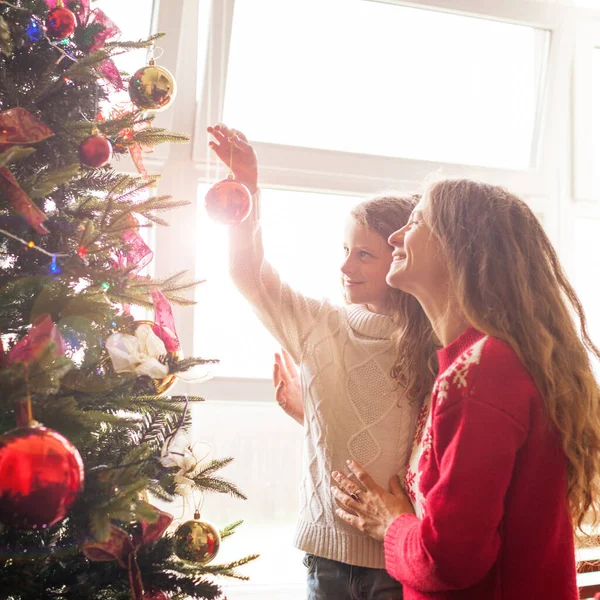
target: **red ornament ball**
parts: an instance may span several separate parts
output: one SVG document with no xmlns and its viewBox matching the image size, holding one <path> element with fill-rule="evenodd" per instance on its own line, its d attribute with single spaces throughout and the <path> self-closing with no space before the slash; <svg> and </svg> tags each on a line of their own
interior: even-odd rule
<svg viewBox="0 0 600 600">
<path fill-rule="evenodd" d="M 78 150 L 80 161 L 83 165 L 96 168 L 106 165 L 112 159 L 112 145 L 104 136 L 97 134 L 88 137 L 81 143 Z"/>
<path fill-rule="evenodd" d="M 76 26 L 76 19 L 74 13 L 63 6 L 58 6 L 49 11 L 46 21 L 47 35 L 53 39 L 62 39 L 72 35 Z"/>
<path fill-rule="evenodd" d="M 143 594 L 143 600 L 169 600 L 169 596 L 163 591 L 156 588 L 150 588 Z"/>
<path fill-rule="evenodd" d="M 8 526 L 31 529 L 46 528 L 59 522 L 65 518 L 71 506 L 83 488 L 84 474 L 83 464 L 79 452 L 65 437 L 54 431 L 38 424 L 15 429 L 0 437 L 0 521 Z"/>
<path fill-rule="evenodd" d="M 232 179 L 227 179 L 214 184 L 209 190 L 205 198 L 205 204 L 208 215 L 217 222 L 229 225 L 237 225 L 244 221 L 250 214 L 252 207 L 252 197 L 250 192 L 246 186 L 239 182 Z"/>
</svg>

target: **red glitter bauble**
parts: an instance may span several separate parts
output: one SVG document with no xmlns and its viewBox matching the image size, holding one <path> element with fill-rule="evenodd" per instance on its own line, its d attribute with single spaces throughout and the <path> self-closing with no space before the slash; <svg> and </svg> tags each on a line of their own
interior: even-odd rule
<svg viewBox="0 0 600 600">
<path fill-rule="evenodd" d="M 252 207 L 252 197 L 250 192 L 246 186 L 239 182 L 232 179 L 226 179 L 215 184 L 210 188 L 205 198 L 205 204 L 208 215 L 217 222 L 229 225 L 237 225 L 244 221 L 250 214 Z"/>
<path fill-rule="evenodd" d="M 155 588 L 151 588 L 144 592 L 143 600 L 169 600 L 169 596 L 163 591 Z"/>
<path fill-rule="evenodd" d="M 83 487 L 84 473 L 83 464 L 78 450 L 65 438 L 57 432 L 37 424 L 15 429 L 0 437 L 0 521 L 8 526 L 32 529 L 46 528 L 63 520 Z"/>
<path fill-rule="evenodd" d="M 62 39 L 68 37 L 73 34 L 76 26 L 76 19 L 74 13 L 63 6 L 58 6 L 49 11 L 46 21 L 47 35 L 53 39 Z"/>
<path fill-rule="evenodd" d="M 112 145 L 103 135 L 91 135 L 84 140 L 80 145 L 78 151 L 80 160 L 82 164 L 91 167 L 100 167 L 105 165 L 112 159 Z"/>
</svg>

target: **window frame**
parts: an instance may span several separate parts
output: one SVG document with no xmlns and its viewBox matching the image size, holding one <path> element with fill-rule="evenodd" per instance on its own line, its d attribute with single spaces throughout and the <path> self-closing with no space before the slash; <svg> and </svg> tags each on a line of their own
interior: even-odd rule
<svg viewBox="0 0 600 600">
<path fill-rule="evenodd" d="M 573 218 L 580 215 L 600 220 L 600 204 L 592 200 L 585 163 L 586 130 L 592 105 L 585 100 L 585 49 L 591 35 L 600 48 L 600 10 L 545 4 L 529 0 L 500 0 L 494 4 L 477 0 L 363 0 L 389 3 L 489 18 L 517 24 L 548 29 L 551 35 L 544 90 L 540 97 L 542 109 L 538 114 L 539 134 L 535 166 L 526 170 L 510 170 L 303 148 L 261 143 L 256 144 L 261 166 L 261 184 L 268 187 L 364 196 L 385 188 L 409 189 L 419 184 L 426 175 L 441 168 L 447 176 L 468 176 L 503 185 L 522 195 L 543 220 L 547 231 L 567 266 L 572 241 Z M 150 172 L 163 172 L 159 193 L 190 200 L 190 205 L 168 214 L 170 228 L 155 227 L 154 270 L 157 278 L 184 269 L 193 274 L 196 270 L 195 234 L 194 225 L 198 220 L 197 185 L 225 177 L 226 170 L 218 165 L 207 149 L 206 125 L 220 121 L 223 108 L 229 43 L 235 0 L 185 0 L 170 2 L 155 0 L 154 19 L 156 30 L 169 34 L 158 42 L 165 52 L 158 61 L 175 75 L 178 87 L 177 106 L 157 115 L 155 126 L 182 132 L 191 132 L 193 142 L 187 146 L 162 145 L 143 159 Z M 205 396 L 210 399 L 242 402 L 253 401 L 273 401 L 273 388 L 269 379 L 216 378 L 199 385 L 180 381 L 173 393 Z M 194 355 L 195 309 L 174 306 L 179 336 L 185 355 Z M 280 588 L 250 583 L 235 588 L 236 597 L 289 598 L 294 593 L 302 594 L 302 586 Z M 135 168 L 126 156 L 118 169 L 136 173 Z M 575 85 L 571 87 L 571 75 L 575 73 Z"/>
<path fill-rule="evenodd" d="M 289 187 L 350 194 L 368 194 L 384 188 L 404 188 L 422 180 L 427 174 L 440 169 L 449 176 L 469 176 L 508 186 L 525 194 L 539 194 L 545 190 L 545 184 L 553 166 L 549 146 L 556 134 L 552 123 L 547 123 L 546 114 L 552 110 L 556 97 L 557 74 L 561 69 L 561 51 L 569 34 L 573 11 L 567 7 L 542 5 L 538 2 L 510 0 L 491 7 L 476 0 L 418 0 L 411 2 L 396 0 L 363 0 L 441 11 L 459 15 L 479 17 L 549 30 L 551 36 L 544 88 L 539 95 L 536 128 L 537 142 L 532 149 L 534 166 L 528 169 L 506 169 L 413 159 L 370 155 L 330 150 L 299 147 L 261 142 L 254 143 L 261 162 L 261 182 L 270 187 Z M 194 138 L 193 160 L 200 170 L 210 171 L 215 161 L 202 139 L 206 126 L 222 120 L 227 73 L 227 66 L 235 0 L 212 0 L 213 27 L 208 44 L 205 72 L 212 74 L 213 82 L 202 86 L 196 107 L 196 126 Z"/>
<path fill-rule="evenodd" d="M 510 23 L 546 29 L 551 33 L 544 88 L 539 95 L 540 106 L 537 117 L 538 140 L 534 150 L 535 166 L 523 170 L 505 169 L 297 147 L 259 142 L 254 144 L 260 159 L 261 185 L 268 187 L 364 196 L 385 189 L 412 189 L 431 173 L 437 171 L 451 177 L 469 176 L 508 187 L 535 203 L 535 210 L 543 216 L 551 237 L 556 243 L 560 235 L 560 220 L 552 210 L 555 199 L 556 170 L 560 169 L 561 157 L 554 149 L 564 138 L 562 124 L 547 118 L 548 114 L 562 114 L 570 96 L 559 86 L 568 72 L 570 51 L 574 37 L 575 8 L 556 5 L 545 5 L 529 0 L 508 0 L 492 5 L 475 0 L 362 0 L 388 3 L 492 19 Z M 185 66 L 186 92 L 194 91 L 193 102 L 186 93 L 185 109 L 193 108 L 193 132 L 192 151 L 188 162 L 194 173 L 183 176 L 195 185 L 215 181 L 225 176 L 226 169 L 219 165 L 207 146 L 205 130 L 208 125 L 221 121 L 224 104 L 230 39 L 236 0 L 200 0 L 195 11 L 190 0 L 184 0 L 186 7 L 179 15 L 160 13 L 159 30 L 179 17 L 182 27 L 180 39 L 194 39 L 186 48 Z M 211 397 L 243 398 L 271 397 L 270 380 L 218 377 L 202 386 Z M 201 42 L 192 34 L 202 12 L 211 14 L 206 38 Z M 194 74 L 190 71 L 191 55 L 195 49 L 200 61 Z M 193 349 L 193 321 L 188 333 Z"/>
<path fill-rule="evenodd" d="M 600 189 L 594 189 L 594 181 L 593 164 L 590 158 L 593 154 L 593 130 L 590 126 L 594 115 L 592 86 L 593 56 L 595 51 L 600 52 L 600 19 L 596 22 L 590 22 L 582 19 L 578 24 L 573 77 L 574 81 L 573 140 L 573 193 L 575 201 L 600 203 Z M 600 152 L 600 146 L 597 151 Z"/>
</svg>

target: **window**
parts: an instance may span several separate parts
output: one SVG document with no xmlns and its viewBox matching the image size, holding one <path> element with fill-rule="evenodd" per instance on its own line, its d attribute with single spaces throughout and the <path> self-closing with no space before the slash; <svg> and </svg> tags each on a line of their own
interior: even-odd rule
<svg viewBox="0 0 600 600">
<path fill-rule="evenodd" d="M 590 336 L 596 346 L 600 348 L 600 312 L 598 308 L 598 299 L 600 295 L 600 260 L 597 243 L 598 233 L 600 229 L 600 213 L 596 218 L 580 216 L 574 220 L 574 228 L 573 235 L 574 245 L 573 268 L 574 284 L 586 314 Z M 595 361 L 597 372 L 600 377 L 600 365 Z"/>
<path fill-rule="evenodd" d="M 282 279 L 309 296 L 320 298 L 325 296 L 342 303 L 339 267 L 343 258 L 343 230 L 346 218 L 351 208 L 360 199 L 342 196 L 270 189 L 265 189 L 262 196 L 261 213 L 266 258 L 276 267 Z M 198 348 L 195 352 L 198 356 L 219 358 L 222 362 L 217 369 L 218 376 L 229 377 L 269 378 L 272 370 L 273 353 L 279 349 L 278 344 L 264 329 L 248 304 L 235 288 L 228 275 L 228 233 L 226 228 L 211 221 L 201 210 L 198 232 L 197 277 L 208 280 L 198 287 L 197 334 Z M 199 187 L 199 197 L 202 205 L 208 186 Z"/>
<path fill-rule="evenodd" d="M 600 48 L 594 48 L 592 56 L 592 105 L 593 109 L 592 120 L 592 162 L 594 199 L 600 199 Z"/>
<path fill-rule="evenodd" d="M 574 159 L 573 163 L 574 177 L 574 195 L 576 200 L 599 202 L 600 198 L 600 27 L 597 22 L 593 23 L 583 22 L 578 28 L 575 60 L 574 115 Z"/>
<path fill-rule="evenodd" d="M 208 220 L 202 208 L 205 191 L 220 178 L 214 175 L 215 158 L 207 149 L 206 125 L 222 121 L 245 132 L 259 153 L 261 183 L 264 189 L 262 212 L 266 254 L 285 280 L 308 295 L 337 297 L 341 254 L 341 228 L 334 231 L 357 200 L 385 189 L 412 190 L 432 171 L 495 182 L 529 199 L 562 255 L 571 248 L 574 219 L 567 207 L 572 183 L 570 80 L 577 19 L 590 11 L 554 1 L 484 2 L 477 0 L 426 0 L 370 2 L 366 0 L 201 0 L 181 3 L 161 3 L 157 30 L 168 32 L 164 50 L 179 87 L 175 108 L 160 114 L 173 130 L 193 134 L 193 153 L 182 146 L 152 157 L 156 171 L 164 172 L 160 192 L 199 201 L 168 216 L 171 227 L 157 231 L 157 276 L 166 276 L 181 267 L 208 281 L 197 288 L 193 334 L 184 327 L 192 309 L 179 310 L 178 327 L 186 355 L 221 358 L 216 379 L 198 384 L 180 382 L 176 391 L 205 396 L 208 401 L 194 406 L 194 440 L 208 440 L 215 456 L 234 456 L 234 462 L 222 473 L 248 494 L 248 502 L 207 494 L 201 515 L 220 527 L 241 517 L 246 521 L 237 534 L 224 541 L 217 561 L 259 551 L 261 559 L 244 569 L 252 581 L 226 584 L 226 595 L 231 599 L 294 600 L 305 597 L 301 553 L 291 547 L 299 485 L 302 429 L 275 406 L 270 378 L 273 352 L 278 348 L 230 282 L 227 270 L 227 229 Z M 595 276 L 581 266 L 574 279 L 597 335 Z M 587 236 L 576 252 L 582 266 L 594 251 L 592 222 L 577 229 L 576 236 Z M 591 70 L 584 78 L 591 111 Z M 581 126 L 590 139 L 591 117 L 585 116 Z M 591 146 L 575 164 L 590 164 Z"/>
<path fill-rule="evenodd" d="M 256 0 L 235 2 L 223 118 L 245 132 L 254 141 L 376 155 L 527 170 L 533 165 L 538 133 L 537 124 L 550 38 L 547 30 L 483 19 L 365 0 L 305 0 L 301 2 L 283 2 L 279 0 Z"/>
<path fill-rule="evenodd" d="M 154 0 L 137 0 L 133 2 L 125 2 L 121 0 L 97 0 L 91 8 L 99 8 L 114 22 L 119 26 L 121 33 L 117 39 L 124 41 L 136 41 L 145 39 L 152 33 L 153 27 Z M 130 75 L 147 63 L 147 49 L 132 50 L 115 58 L 115 63 L 119 69 L 125 71 Z"/>
</svg>

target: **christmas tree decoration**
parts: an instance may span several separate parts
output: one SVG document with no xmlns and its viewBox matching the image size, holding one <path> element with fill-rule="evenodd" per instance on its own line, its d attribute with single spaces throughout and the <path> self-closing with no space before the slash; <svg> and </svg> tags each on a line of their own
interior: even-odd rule
<svg viewBox="0 0 600 600">
<path fill-rule="evenodd" d="M 164 341 L 168 342 L 175 335 L 163 327 L 152 321 L 143 320 L 134 322 L 131 334 L 119 332 L 113 333 L 106 341 L 106 347 L 116 373 L 134 372 L 138 377 L 149 377 L 154 381 L 154 385 L 157 395 L 165 395 L 175 384 L 178 378 L 169 371 L 168 359 L 181 359 L 183 356 L 180 349 L 168 351 Z"/>
<path fill-rule="evenodd" d="M 241 183 L 232 179 L 226 179 L 216 183 L 210 188 L 205 197 L 205 205 L 208 215 L 217 222 L 228 225 L 237 225 L 244 221 L 250 214 L 252 207 L 252 199 L 251 194 L 247 187 Z"/>
<path fill-rule="evenodd" d="M 10 33 L 8 22 L 4 18 L 0 16 L 0 52 L 9 57 L 12 53 L 13 47 L 12 39 Z"/>
<path fill-rule="evenodd" d="M 33 422 L 28 426 L 15 429 L 0 437 L 0 522 L 7 526 L 32 529 L 46 528 L 63 520 L 67 515 L 70 508 L 82 490 L 84 478 L 83 464 L 79 452 L 68 440 L 58 433 Z"/>
<path fill-rule="evenodd" d="M 203 564 L 207 564 L 215 558 L 219 550 L 221 541 L 219 532 L 211 523 L 200 520 L 200 514 L 197 510 L 194 514 L 194 520 L 190 520 L 182 524 L 175 532 L 175 552 L 177 556 L 183 560 Z"/>
<path fill-rule="evenodd" d="M 136 71 L 129 81 L 129 95 L 134 105 L 143 110 L 147 110 L 160 111 L 167 108 L 175 98 L 176 92 L 176 84 L 173 76 L 168 70 L 155 64 L 154 59 L 151 59 L 148 65 L 141 68 Z"/>
<path fill-rule="evenodd" d="M 32 16 L 30 19 L 28 24 L 25 28 L 24 32 L 30 43 L 35 43 L 41 40 L 45 33 L 46 29 L 42 22 L 35 17 Z"/>
<path fill-rule="evenodd" d="M 38 119 L 25 109 L 20 107 L 16 107 L 0 112 L 0 153 L 5 151 L 16 145 L 29 145 L 38 143 L 54 135 L 54 132 Z"/>
<path fill-rule="evenodd" d="M 59 0 L 55 8 L 51 9 L 48 14 L 46 22 L 47 35 L 52 39 L 59 40 L 69 37 L 74 33 L 76 25 L 76 18 L 73 12 L 64 7 L 62 0 Z"/>
<path fill-rule="evenodd" d="M 7 167 L 0 167 L 0 192 L 4 193 L 13 210 L 19 214 L 35 231 L 41 234 L 48 234 L 49 230 L 42 224 L 49 219 L 45 214 L 33 201 L 20 186 L 15 178 Z"/>
<path fill-rule="evenodd" d="M 184 562 L 173 555 L 174 536 L 163 534 L 173 517 L 143 502 L 151 495 L 179 506 L 190 484 L 196 492 L 226 493 L 243 501 L 243 492 L 217 472 L 232 459 L 220 458 L 198 465 L 198 475 L 187 470 L 201 458 L 190 439 L 181 462 L 174 443 L 168 450 L 170 467 L 163 464 L 162 447 L 176 432 L 189 432 L 192 422 L 183 405 L 203 400 L 199 395 L 171 395 L 174 383 L 210 361 L 182 356 L 170 302 L 186 307 L 189 293 L 198 283 L 161 269 L 159 278 L 141 271 L 154 257 L 140 233 L 165 221 L 165 213 L 183 203 L 155 190 L 161 177 L 114 170 L 110 161 L 101 169 L 109 153 L 141 152 L 158 144 L 185 141 L 186 136 L 151 126 L 153 115 L 126 102 L 116 116 L 118 98 L 113 92 L 124 84 L 113 60 L 132 49 L 152 49 L 162 32 L 146 40 L 120 40 L 119 29 L 92 0 L 0 0 L 0 190 L 4 203 L 0 233 L 3 256 L 0 265 L 0 598 L 39 600 L 44 593 L 61 597 L 78 592 L 87 598 L 154 600 L 179 597 L 215 600 L 223 595 L 212 575 L 238 575 L 233 568 L 253 560 L 253 555 L 225 565 Z M 160 68 L 142 90 L 159 109 L 173 99 L 176 84 Z M 115 372 L 108 349 L 116 340 L 117 361 L 130 366 L 123 376 Z M 149 321 L 137 322 L 132 313 L 155 306 Z M 88 147 L 95 124 L 105 137 Z M 158 10 L 169 12 L 166 2 Z"/>
<path fill-rule="evenodd" d="M 94 168 L 102 167 L 109 163 L 112 157 L 112 146 L 110 142 L 107 138 L 100 134 L 96 127 L 91 135 L 81 142 L 78 151 L 80 161 L 83 165 Z"/>
<path fill-rule="evenodd" d="M 145 600 L 169 600 L 170 597 L 163 591 L 153 587 L 144 592 L 143 599 Z"/>
<path fill-rule="evenodd" d="M 146 598 L 140 571 L 135 554 L 144 544 L 153 544 L 161 538 L 173 520 L 171 515 L 155 507 L 143 502 L 144 509 L 152 515 L 153 522 L 149 523 L 144 521 L 136 524 L 136 533 L 131 535 L 122 529 L 114 525 L 109 525 L 107 539 L 97 540 L 89 540 L 84 543 L 82 549 L 84 555 L 90 560 L 98 562 L 117 561 L 119 565 L 128 570 L 128 577 L 132 600 L 141 600 Z"/>
</svg>

